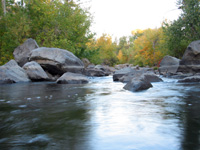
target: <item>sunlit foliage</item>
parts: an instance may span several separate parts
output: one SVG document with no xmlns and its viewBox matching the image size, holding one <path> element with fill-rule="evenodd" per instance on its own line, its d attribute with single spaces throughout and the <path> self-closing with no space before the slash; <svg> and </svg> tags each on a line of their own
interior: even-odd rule
<svg viewBox="0 0 200 150">
<path fill-rule="evenodd" d="M 104 34 L 101 37 L 96 40 L 91 40 L 91 41 L 87 43 L 87 47 L 88 47 L 86 51 L 87 55 L 86 56 L 91 62 L 96 64 L 98 63 L 108 65 L 112 65 L 116 64 L 117 60 L 116 51 L 116 47 L 114 43 L 112 41 L 112 37 L 110 35 Z M 96 55 L 97 54 L 99 55 Z"/>
</svg>

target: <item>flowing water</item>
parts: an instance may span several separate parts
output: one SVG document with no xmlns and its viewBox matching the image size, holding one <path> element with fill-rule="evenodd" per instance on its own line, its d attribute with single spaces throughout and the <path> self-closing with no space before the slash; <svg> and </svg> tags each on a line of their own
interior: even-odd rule
<svg viewBox="0 0 200 150">
<path fill-rule="evenodd" d="M 38 83 L 23 83 L 8 85 L 0 85 L 0 150 L 39 150 L 37 149 L 46 150 L 200 150 L 200 84 L 186 84 L 176 83 L 176 80 L 166 79 L 161 83 L 154 83 L 151 89 L 141 92 L 133 93 L 123 89 L 124 83 L 112 82 L 112 77 L 105 77 L 101 78 L 91 78 L 90 84 L 84 85 L 60 85 L 52 82 Z"/>
</svg>

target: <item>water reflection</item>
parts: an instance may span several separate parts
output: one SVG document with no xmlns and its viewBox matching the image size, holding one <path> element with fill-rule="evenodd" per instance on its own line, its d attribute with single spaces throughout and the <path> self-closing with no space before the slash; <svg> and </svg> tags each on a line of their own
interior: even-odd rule
<svg viewBox="0 0 200 150">
<path fill-rule="evenodd" d="M 57 149 L 76 150 L 114 150 L 118 149 L 131 150 L 200 150 L 200 109 L 199 93 L 200 85 L 190 84 L 180 84 L 173 80 L 164 79 L 165 83 L 153 83 L 154 87 L 144 92 L 134 93 L 123 90 L 123 83 L 113 82 L 111 77 L 92 79 L 90 83 L 86 85 L 59 85 L 50 82 L 42 83 L 17 84 L 0 86 L 0 149 L 7 149 L 11 150 L 22 149 L 48 149 L 53 150 Z"/>
<path fill-rule="evenodd" d="M 58 85 L 54 83 L 47 83 L 43 84 L 35 83 L 34 84 L 2 85 L 0 93 L 1 93 L 0 100 L 1 98 L 0 107 L 0 149 L 43 149 L 79 149 L 75 147 L 83 147 L 83 148 L 87 146 L 87 136 L 89 128 L 86 124 L 90 116 L 87 109 L 88 104 L 86 103 L 84 98 L 86 94 L 90 93 L 90 90 L 85 88 L 81 85 L 77 86 L 73 85 Z"/>
<path fill-rule="evenodd" d="M 184 108 L 182 109 L 185 113 L 182 114 L 181 123 L 182 129 L 183 127 L 182 145 L 182 149 L 185 150 L 199 150 L 200 148 L 200 95 L 199 90 L 200 86 L 198 85 L 193 85 L 191 90 L 187 91 L 187 95 L 184 100 L 185 100 L 186 104 Z M 189 86 L 191 87 L 190 83 L 189 85 L 185 85 L 185 86 Z"/>
</svg>

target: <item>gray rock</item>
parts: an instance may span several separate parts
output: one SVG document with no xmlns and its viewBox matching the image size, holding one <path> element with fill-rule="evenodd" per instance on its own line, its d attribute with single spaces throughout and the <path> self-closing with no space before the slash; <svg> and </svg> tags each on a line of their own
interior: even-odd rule
<svg viewBox="0 0 200 150">
<path fill-rule="evenodd" d="M 146 81 L 151 82 L 149 83 L 156 82 L 163 82 L 163 80 L 155 74 L 151 73 L 147 73 L 143 74 L 143 75 Z"/>
<path fill-rule="evenodd" d="M 42 47 L 32 51 L 30 58 L 31 61 L 35 61 L 41 65 L 43 69 L 48 71 L 50 74 L 55 75 L 61 75 L 65 73 L 65 72 L 82 73 L 84 69 L 84 65 L 83 62 L 72 53 L 66 50 L 55 48 L 50 48 Z"/>
<path fill-rule="evenodd" d="M 89 65 L 85 70 L 84 74 L 87 76 L 98 77 L 107 76 L 113 73 L 114 72 L 114 68 L 104 65 L 99 65 L 93 66 L 95 65 Z"/>
<path fill-rule="evenodd" d="M 170 56 L 165 56 L 162 60 L 160 64 L 159 70 L 160 74 L 161 74 L 174 73 L 172 74 L 176 73 L 179 66 L 180 60 L 174 57 Z"/>
<path fill-rule="evenodd" d="M 144 77 L 139 77 L 141 78 L 134 78 L 130 81 L 124 86 L 124 89 L 134 92 L 136 92 L 146 90 L 152 87 L 153 87 L 151 83 L 147 81 Z"/>
<path fill-rule="evenodd" d="M 86 68 L 84 72 L 84 75 L 94 77 L 102 77 L 107 75 L 105 72 L 99 69 L 91 68 Z"/>
<path fill-rule="evenodd" d="M 131 67 L 134 65 L 130 64 L 126 63 L 128 64 L 121 64 L 115 65 L 115 68 L 116 70 L 120 70 L 124 68 Z"/>
<path fill-rule="evenodd" d="M 15 60 L 19 65 L 19 66 L 23 67 L 22 66 L 29 61 L 29 56 L 30 58 L 31 51 L 37 48 L 39 48 L 39 47 L 36 42 L 36 41 L 30 38 L 30 39 L 27 40 L 21 45 L 16 48 L 13 53 Z"/>
<path fill-rule="evenodd" d="M 24 69 L 23 69 L 19 66 L 18 65 L 16 61 L 14 60 L 10 60 L 9 62 L 2 66 L 0 66 L 0 84 L 13 83 L 24 82 L 28 82 L 30 81 Z"/>
<path fill-rule="evenodd" d="M 90 64 L 91 64 L 89 60 L 87 58 L 83 58 L 82 61 L 86 69 Z"/>
<path fill-rule="evenodd" d="M 106 65 L 96 65 L 94 68 L 98 70 L 100 70 L 104 71 L 106 76 L 111 74 L 116 70 L 114 68 Z"/>
<path fill-rule="evenodd" d="M 178 72 L 189 73 L 196 73 L 200 72 L 200 40 L 196 41 L 194 41 L 190 43 L 185 52 L 180 62 L 180 65 L 178 69 Z"/>
<path fill-rule="evenodd" d="M 113 77 L 113 81 L 119 81 L 121 77 L 131 72 L 134 72 L 136 70 L 130 67 L 126 67 L 126 68 L 121 69 L 114 72 Z"/>
<path fill-rule="evenodd" d="M 149 75 L 150 76 L 146 76 L 150 79 L 151 77 L 152 81 L 154 77 L 155 81 L 157 80 L 155 79 L 161 80 L 157 78 L 160 78 L 154 74 L 154 70 L 150 68 L 142 68 L 139 70 L 135 69 L 128 73 L 122 76 L 119 80 L 121 82 L 122 82 L 126 83 L 130 81 L 134 78 L 138 78 L 145 74 Z"/>
<path fill-rule="evenodd" d="M 33 81 L 39 81 L 50 80 L 46 73 L 43 69 L 37 62 L 33 61 L 31 62 L 29 62 L 24 65 L 23 68 L 26 72 L 29 78 Z"/>
<path fill-rule="evenodd" d="M 86 76 L 82 75 L 83 74 L 79 74 L 68 72 L 64 74 L 58 79 L 57 80 L 56 82 L 59 84 L 85 84 L 89 82 L 89 81 Z"/>
<path fill-rule="evenodd" d="M 200 76 L 190 76 L 192 77 L 187 77 L 178 81 L 179 82 L 181 83 L 186 82 L 200 82 Z"/>
</svg>

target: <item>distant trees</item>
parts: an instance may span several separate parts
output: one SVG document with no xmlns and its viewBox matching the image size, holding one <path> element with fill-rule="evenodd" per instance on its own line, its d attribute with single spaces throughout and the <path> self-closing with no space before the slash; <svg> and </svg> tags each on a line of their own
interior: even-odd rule
<svg viewBox="0 0 200 150">
<path fill-rule="evenodd" d="M 101 37 L 96 40 L 92 39 L 87 44 L 87 50 L 85 52 L 85 57 L 89 59 L 92 63 L 99 64 L 111 65 L 111 66 L 117 63 L 116 49 L 116 45 L 113 41 L 112 43 L 112 37 L 106 34 L 103 34 Z"/>
<path fill-rule="evenodd" d="M 147 66 L 145 65 L 153 66 L 158 64 L 158 63 L 163 57 L 166 53 L 166 50 L 164 46 L 163 45 L 164 39 L 162 27 L 157 29 L 148 29 L 144 30 L 142 34 L 141 33 L 134 42 L 134 64 L 137 64 L 141 66 Z M 138 34 L 137 32 L 136 34 Z"/>
</svg>

